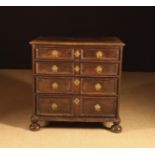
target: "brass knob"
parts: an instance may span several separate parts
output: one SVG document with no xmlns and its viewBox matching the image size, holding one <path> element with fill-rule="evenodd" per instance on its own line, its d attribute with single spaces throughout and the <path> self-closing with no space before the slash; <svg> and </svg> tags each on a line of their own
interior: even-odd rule
<svg viewBox="0 0 155 155">
<path fill-rule="evenodd" d="M 103 58 L 104 55 L 102 51 L 97 51 L 96 53 L 96 57 L 99 59 Z"/>
<path fill-rule="evenodd" d="M 79 79 L 75 79 L 74 82 L 75 86 L 79 86 L 80 82 L 80 80 Z"/>
<path fill-rule="evenodd" d="M 80 71 L 80 67 L 79 66 L 75 66 L 74 69 L 74 71 L 78 73 Z"/>
<path fill-rule="evenodd" d="M 98 84 L 95 84 L 95 88 L 97 92 L 98 91 L 101 90 L 102 86 L 100 83 L 96 83 Z"/>
<path fill-rule="evenodd" d="M 78 50 L 76 50 L 74 54 L 77 59 L 80 55 L 80 51 Z"/>
<path fill-rule="evenodd" d="M 56 111 L 58 109 L 58 105 L 56 103 L 52 103 L 51 106 L 52 111 Z"/>
<path fill-rule="evenodd" d="M 59 51 L 57 50 L 52 50 L 51 52 L 51 56 L 57 58 L 59 55 Z"/>
<path fill-rule="evenodd" d="M 59 88 L 58 87 L 58 83 L 54 82 L 52 84 L 52 88 L 55 89 Z"/>
<path fill-rule="evenodd" d="M 80 99 L 79 98 L 75 98 L 74 101 L 74 102 L 77 106 L 80 102 Z"/>
<path fill-rule="evenodd" d="M 96 69 L 97 74 L 98 73 L 102 73 L 103 69 L 102 66 L 97 66 Z"/>
<path fill-rule="evenodd" d="M 99 112 L 100 110 L 101 112 L 101 105 L 99 104 L 95 104 L 94 107 L 95 111 Z"/>
<path fill-rule="evenodd" d="M 51 68 L 51 69 L 53 72 L 57 72 L 58 70 L 58 66 L 57 65 L 53 65 Z"/>
</svg>

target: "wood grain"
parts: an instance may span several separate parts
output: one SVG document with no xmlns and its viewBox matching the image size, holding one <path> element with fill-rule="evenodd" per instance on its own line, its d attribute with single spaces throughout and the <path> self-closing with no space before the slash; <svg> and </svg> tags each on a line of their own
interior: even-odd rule
<svg viewBox="0 0 155 155">
<path fill-rule="evenodd" d="M 115 38 L 102 38 L 95 40 L 91 38 L 87 39 L 81 38 L 82 39 L 68 38 L 39 38 L 34 40 L 30 42 L 33 48 L 32 52 L 33 54 L 33 82 L 34 102 L 32 119 L 32 123 L 30 126 L 30 130 L 38 130 L 40 126 L 39 127 L 38 120 L 59 121 L 68 121 L 101 122 L 110 121 L 114 123 L 111 129 L 114 132 L 120 132 L 121 130 L 119 114 L 119 94 L 121 69 L 122 57 L 122 51 L 125 44 L 118 39 L 119 38 L 113 37 Z"/>
</svg>

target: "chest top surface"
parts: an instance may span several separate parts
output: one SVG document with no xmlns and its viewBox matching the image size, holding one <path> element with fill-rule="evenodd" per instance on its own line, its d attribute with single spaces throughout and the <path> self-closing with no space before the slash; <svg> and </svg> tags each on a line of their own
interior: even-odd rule
<svg viewBox="0 0 155 155">
<path fill-rule="evenodd" d="M 53 38 L 55 37 L 39 37 L 35 39 L 31 41 L 30 40 L 30 44 L 41 45 L 71 45 L 72 46 L 76 45 L 95 46 L 95 45 L 98 46 L 98 45 L 105 46 L 103 45 L 108 46 L 125 46 L 125 45 L 119 38 L 115 37 L 107 37 L 91 38 L 74 38 L 66 37 L 68 38 L 57 37 Z"/>
</svg>

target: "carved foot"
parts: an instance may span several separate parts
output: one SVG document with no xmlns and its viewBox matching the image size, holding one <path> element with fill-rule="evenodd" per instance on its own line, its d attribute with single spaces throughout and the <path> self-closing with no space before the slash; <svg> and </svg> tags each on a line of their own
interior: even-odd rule
<svg viewBox="0 0 155 155">
<path fill-rule="evenodd" d="M 120 133 L 122 131 L 122 127 L 117 123 L 114 123 L 114 125 L 112 125 L 110 130 L 115 133 Z"/>
<path fill-rule="evenodd" d="M 40 126 L 37 122 L 33 122 L 35 123 L 30 124 L 29 129 L 33 131 L 37 131 L 40 130 Z"/>
</svg>

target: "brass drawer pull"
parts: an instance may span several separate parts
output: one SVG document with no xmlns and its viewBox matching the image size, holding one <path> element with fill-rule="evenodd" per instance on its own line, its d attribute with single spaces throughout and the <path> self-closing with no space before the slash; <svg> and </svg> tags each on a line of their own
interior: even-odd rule
<svg viewBox="0 0 155 155">
<path fill-rule="evenodd" d="M 57 58 L 59 55 L 59 51 L 57 50 L 52 50 L 50 53 L 51 56 L 55 58 Z"/>
<path fill-rule="evenodd" d="M 58 72 L 58 66 L 57 65 L 53 65 L 51 68 L 52 71 L 54 72 Z"/>
<path fill-rule="evenodd" d="M 95 104 L 94 107 L 95 111 L 100 112 L 101 110 L 101 105 L 99 104 Z"/>
<path fill-rule="evenodd" d="M 104 53 L 101 51 L 97 51 L 96 53 L 96 57 L 99 59 L 103 58 L 104 57 Z"/>
<path fill-rule="evenodd" d="M 58 105 L 56 103 L 52 103 L 51 106 L 52 111 L 56 111 L 58 109 Z"/>
<path fill-rule="evenodd" d="M 103 86 L 99 83 L 95 84 L 95 89 L 96 91 L 100 91 L 102 87 Z"/>
<path fill-rule="evenodd" d="M 79 55 L 81 55 L 79 50 L 76 50 L 74 54 L 74 56 L 77 58 L 81 56 Z"/>
<path fill-rule="evenodd" d="M 75 79 L 74 82 L 75 86 L 79 86 L 80 82 L 80 80 L 79 79 Z"/>
<path fill-rule="evenodd" d="M 53 89 L 57 89 L 58 87 L 58 83 L 57 82 L 53 82 L 52 85 L 52 86 Z"/>
<path fill-rule="evenodd" d="M 77 106 L 80 102 L 80 99 L 79 98 L 75 98 L 74 101 L 74 102 Z"/>
<path fill-rule="evenodd" d="M 79 66 L 75 66 L 74 69 L 74 70 L 77 74 L 80 70 L 80 67 Z"/>
<path fill-rule="evenodd" d="M 96 69 L 97 74 L 98 73 L 102 73 L 103 69 L 103 67 L 101 66 L 97 66 Z"/>
</svg>

